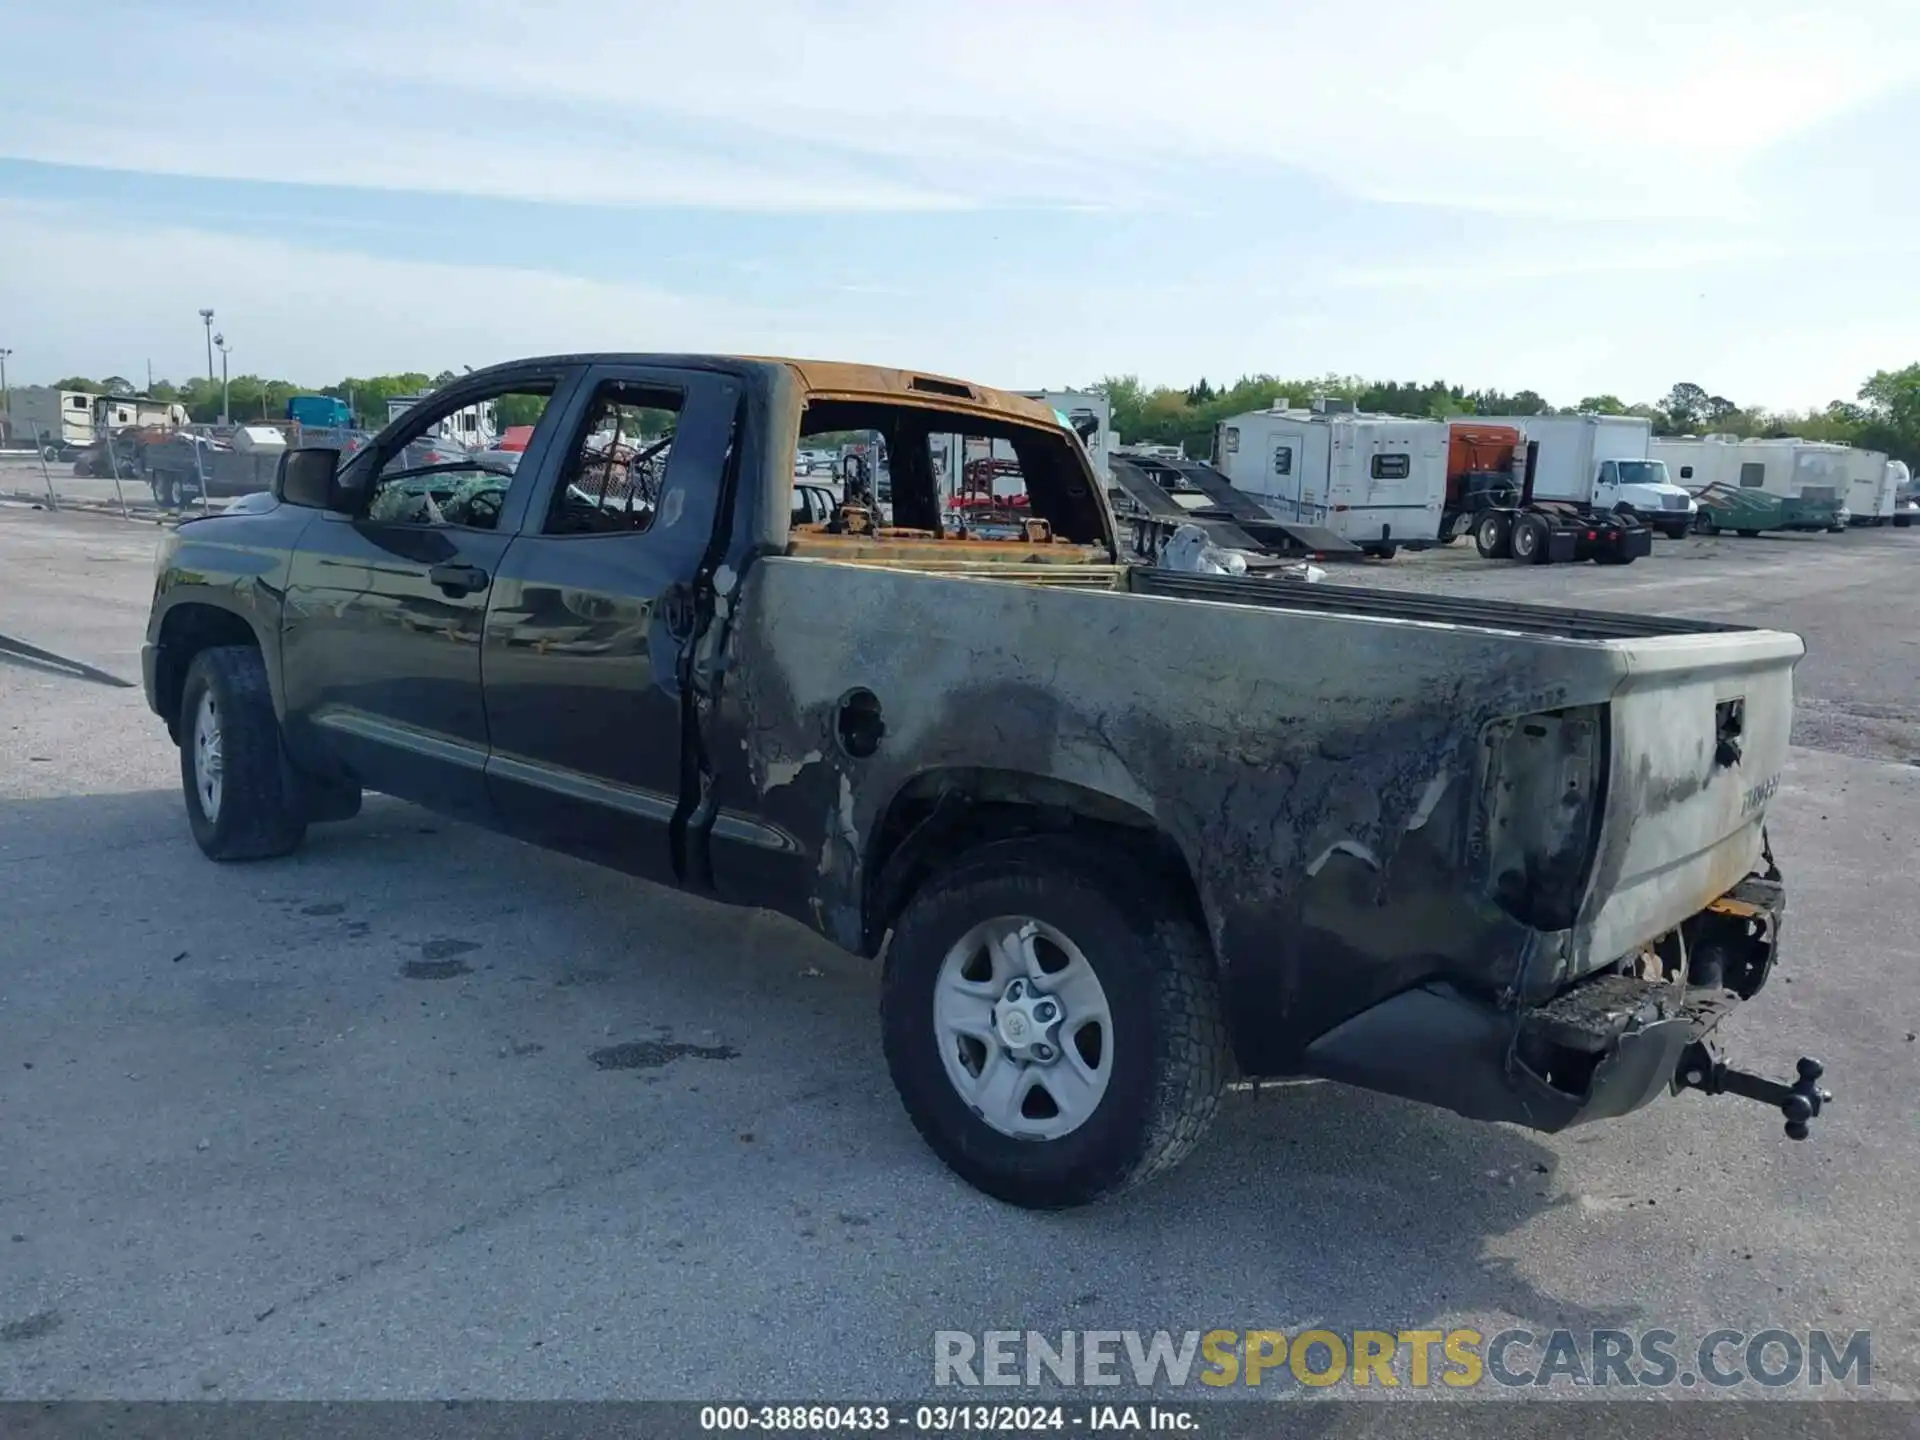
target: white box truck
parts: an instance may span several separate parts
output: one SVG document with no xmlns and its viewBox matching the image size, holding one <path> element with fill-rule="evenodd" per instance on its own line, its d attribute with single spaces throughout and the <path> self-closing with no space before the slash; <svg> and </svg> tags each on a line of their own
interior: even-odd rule
<svg viewBox="0 0 1920 1440">
<path fill-rule="evenodd" d="M 1213 465 L 1239 490 L 1252 497 L 1279 519 L 1324 528 L 1366 552 L 1389 558 L 1399 547 L 1422 548 L 1437 543 L 1446 491 L 1448 428 L 1443 422 L 1358 412 L 1346 400 L 1316 399 L 1308 409 L 1294 408 L 1283 398 L 1268 409 L 1231 417 L 1216 426 Z"/>
<path fill-rule="evenodd" d="M 1534 499 L 1590 506 L 1593 510 L 1629 516 L 1671 538 L 1683 538 L 1691 527 L 1694 505 L 1687 491 L 1674 483 L 1665 466 L 1651 455 L 1652 423 L 1644 417 L 1582 413 L 1554 415 L 1461 417 L 1483 424 L 1519 426 L 1538 448 L 1532 491 Z"/>
</svg>

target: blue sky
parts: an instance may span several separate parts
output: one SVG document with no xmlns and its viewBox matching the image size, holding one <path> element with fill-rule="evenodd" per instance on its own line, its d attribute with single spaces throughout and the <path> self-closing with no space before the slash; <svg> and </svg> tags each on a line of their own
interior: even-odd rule
<svg viewBox="0 0 1920 1440">
<path fill-rule="evenodd" d="M 214 306 L 238 368 L 323 383 L 345 373 L 440 369 L 562 348 L 737 349 L 897 362 L 1016 387 L 1062 386 L 1127 372 L 1152 382 L 1328 370 L 1540 390 L 1564 404 L 1598 391 L 1651 399 L 1682 378 L 1744 402 L 1796 408 L 1851 394 L 1869 371 L 1920 360 L 1920 205 L 1910 178 L 1920 140 L 1920 8 L 1902 0 L 1721 4 L 1375 0 L 1359 18 L 1351 5 L 971 0 L 968 6 L 769 0 L 343 3 L 313 8 L 191 0 L 187 4 L 90 6 L 88 66 L 13 66 L 0 97 L 0 340 L 23 382 L 72 373 L 179 376 L 205 365 L 197 309 Z M 8 24 L 13 55 L 69 45 L 72 22 L 48 7 Z"/>
</svg>

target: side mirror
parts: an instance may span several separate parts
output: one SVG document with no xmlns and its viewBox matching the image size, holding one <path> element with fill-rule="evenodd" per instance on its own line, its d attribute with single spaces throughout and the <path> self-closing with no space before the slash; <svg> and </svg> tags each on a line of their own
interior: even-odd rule
<svg viewBox="0 0 1920 1440">
<path fill-rule="evenodd" d="M 284 503 L 308 508 L 340 510 L 343 498 L 336 480 L 341 453 L 331 448 L 298 448 L 286 451 L 279 460 L 274 489 L 275 497 Z"/>
</svg>

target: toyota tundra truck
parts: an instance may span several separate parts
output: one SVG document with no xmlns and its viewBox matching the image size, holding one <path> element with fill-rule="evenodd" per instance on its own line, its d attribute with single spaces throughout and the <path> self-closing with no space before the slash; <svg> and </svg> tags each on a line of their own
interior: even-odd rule
<svg viewBox="0 0 1920 1440">
<path fill-rule="evenodd" d="M 1789 1084 L 1732 1067 L 1715 1050 L 1720 1026 L 1763 990 L 1777 955 L 1786 898 L 1766 822 L 1787 759 L 1798 636 L 1744 626 L 1171 570 L 1128 562 L 1088 453 L 1044 404 L 949 377 L 845 364 L 729 357 L 594 354 L 524 360 L 460 377 L 355 452 L 290 451 L 270 492 L 182 524 L 161 543 L 144 660 L 145 693 L 178 749 L 187 820 L 197 846 L 217 862 L 289 855 L 310 826 L 352 818 L 369 789 L 726 903 L 771 908 L 877 964 L 882 1049 L 907 1115 L 939 1158 L 983 1192 L 1029 1208 L 1085 1204 L 1167 1169 L 1200 1139 L 1230 1083 L 1314 1076 L 1548 1132 L 1618 1116 L 1686 1087 L 1761 1099 L 1802 1139 L 1827 1096 L 1812 1059 Z M 858 487 L 823 510 L 794 492 L 797 453 L 849 432 L 867 436 L 892 480 L 886 505 Z M 422 464 L 416 441 L 444 417 L 483 403 L 537 418 L 516 466 L 475 456 Z M 933 461 L 971 442 L 1005 442 L 1004 513 L 955 505 Z"/>
</svg>

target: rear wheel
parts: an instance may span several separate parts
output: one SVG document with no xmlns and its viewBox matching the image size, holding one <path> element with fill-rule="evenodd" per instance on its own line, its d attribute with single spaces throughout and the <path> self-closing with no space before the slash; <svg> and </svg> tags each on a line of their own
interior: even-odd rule
<svg viewBox="0 0 1920 1440">
<path fill-rule="evenodd" d="M 249 646 L 221 646 L 200 651 L 189 668 L 183 689 L 179 726 L 182 780 L 189 821 L 196 842 L 210 858 L 228 862 L 286 855 L 299 846 L 307 828 L 289 784 L 292 775 L 283 758 L 280 733 L 261 652 Z"/>
<path fill-rule="evenodd" d="M 1550 529 L 1545 519 L 1535 513 L 1519 516 L 1513 523 L 1509 542 L 1512 558 L 1523 563 L 1537 564 L 1546 561 Z"/>
<path fill-rule="evenodd" d="M 1476 547 L 1480 557 L 1493 559 L 1506 558 L 1510 555 L 1511 521 L 1503 512 L 1489 511 L 1476 522 L 1474 529 Z"/>
<path fill-rule="evenodd" d="M 1119 852 L 1057 840 L 1011 840 L 977 849 L 925 884 L 907 905 L 889 945 L 882 985 L 882 1028 L 889 1069 L 908 1116 L 931 1149 L 967 1182 L 995 1198 L 1033 1209 L 1080 1205 L 1120 1192 L 1174 1165 L 1196 1144 L 1214 1115 L 1230 1067 L 1230 1050 L 1208 938 L 1168 887 Z"/>
</svg>

